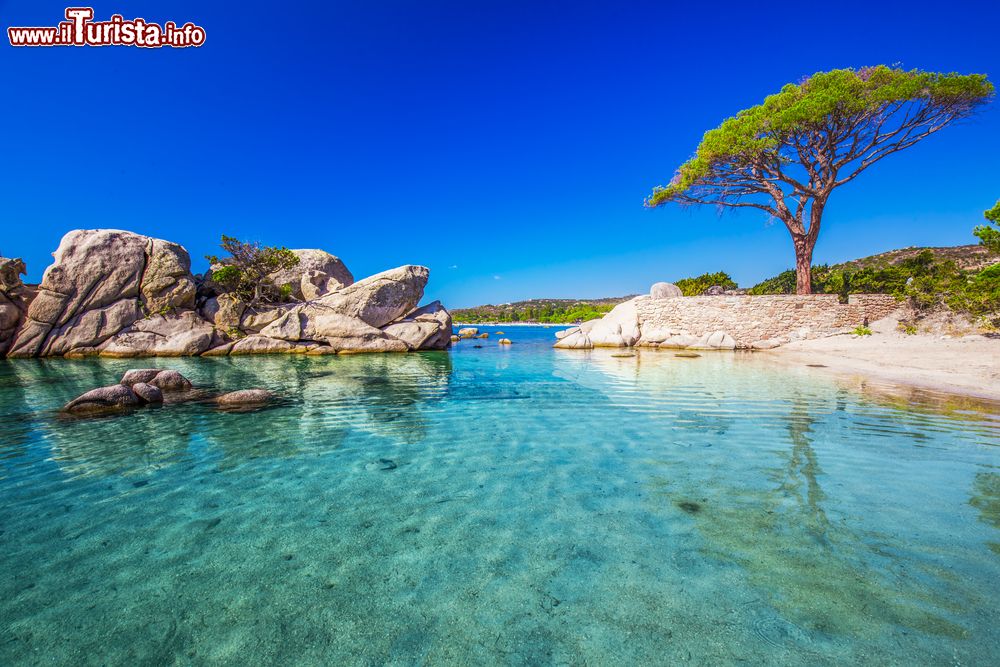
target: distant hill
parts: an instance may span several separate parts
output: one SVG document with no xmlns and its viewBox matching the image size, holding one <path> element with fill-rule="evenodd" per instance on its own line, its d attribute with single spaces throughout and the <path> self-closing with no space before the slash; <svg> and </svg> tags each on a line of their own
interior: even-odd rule
<svg viewBox="0 0 1000 667">
<path fill-rule="evenodd" d="M 1000 257 L 991 254 L 983 245 L 964 245 L 949 247 L 911 247 L 893 250 L 862 258 L 829 266 L 833 269 L 854 271 L 866 268 L 881 268 L 887 266 L 899 264 L 905 260 L 912 259 L 922 252 L 928 250 L 932 252 L 937 261 L 954 261 L 960 270 L 976 271 L 1000 261 Z"/>
<path fill-rule="evenodd" d="M 452 310 L 453 319 L 460 323 L 507 322 L 569 323 L 580 322 L 601 317 L 616 305 L 634 297 L 634 295 L 620 297 L 589 299 L 535 299 L 495 305 L 490 304 L 462 309 Z"/>
</svg>

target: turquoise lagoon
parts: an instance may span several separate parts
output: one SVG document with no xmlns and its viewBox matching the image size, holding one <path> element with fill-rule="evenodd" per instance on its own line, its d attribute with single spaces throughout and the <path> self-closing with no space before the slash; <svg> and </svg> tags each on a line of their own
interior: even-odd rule
<svg viewBox="0 0 1000 667">
<path fill-rule="evenodd" d="M 710 354 L 689 360 L 655 350 L 618 358 L 610 351 L 557 351 L 550 347 L 555 329 L 506 327 L 510 349 L 489 340 L 464 341 L 451 352 L 392 355 L 119 361 L 0 361 L 0 665 L 388 664 L 395 665 L 897 664 L 995 665 L 1000 663 L 1000 423 L 996 406 L 845 383 L 815 368 L 780 366 L 758 354 Z M 181 404 L 95 419 L 65 419 L 57 408 L 84 390 L 116 381 L 123 371 L 138 364 L 177 368 L 201 386 L 228 389 L 265 385 L 285 397 L 277 407 L 250 413 L 223 413 L 203 404 Z"/>
</svg>

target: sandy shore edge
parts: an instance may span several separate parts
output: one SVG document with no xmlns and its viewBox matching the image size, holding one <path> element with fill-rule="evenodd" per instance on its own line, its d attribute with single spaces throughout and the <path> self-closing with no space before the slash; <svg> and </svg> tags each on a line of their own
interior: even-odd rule
<svg viewBox="0 0 1000 667">
<path fill-rule="evenodd" d="M 877 334 L 862 337 L 843 335 L 819 339 L 798 341 L 763 353 L 782 363 L 809 365 L 843 376 L 851 376 L 1000 402 L 1000 340 L 977 335 L 953 338 L 925 335 Z"/>
</svg>

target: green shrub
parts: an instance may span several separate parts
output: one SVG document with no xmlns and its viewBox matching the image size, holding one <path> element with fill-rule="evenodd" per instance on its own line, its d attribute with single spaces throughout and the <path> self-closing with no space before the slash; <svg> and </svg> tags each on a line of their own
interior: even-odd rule
<svg viewBox="0 0 1000 667">
<path fill-rule="evenodd" d="M 851 333 L 857 336 L 869 336 L 873 334 L 873 331 L 867 326 L 862 325 L 855 328 Z"/>
<path fill-rule="evenodd" d="M 241 242 L 237 238 L 222 235 L 221 247 L 230 255 L 222 258 L 212 255 L 205 256 L 211 264 L 220 267 L 212 271 L 212 279 L 226 290 L 249 304 L 281 302 L 291 294 L 291 286 L 277 287 L 269 276 L 279 270 L 292 268 L 299 263 L 299 258 L 290 250 L 284 247 L 263 246 L 258 243 Z"/>
<path fill-rule="evenodd" d="M 977 226 L 972 233 L 980 239 L 980 244 L 986 247 L 993 253 L 1000 253 L 1000 230 L 992 225 L 1000 226 L 1000 199 L 991 209 L 984 212 L 984 217 L 987 221 L 987 225 Z"/>
<path fill-rule="evenodd" d="M 720 271 L 713 273 L 707 273 L 696 277 L 686 278 L 676 281 L 675 285 L 680 288 L 684 296 L 698 296 L 702 294 L 711 287 L 716 286 L 720 286 L 727 290 L 732 289 L 737 289 L 738 286 L 728 273 Z"/>
</svg>

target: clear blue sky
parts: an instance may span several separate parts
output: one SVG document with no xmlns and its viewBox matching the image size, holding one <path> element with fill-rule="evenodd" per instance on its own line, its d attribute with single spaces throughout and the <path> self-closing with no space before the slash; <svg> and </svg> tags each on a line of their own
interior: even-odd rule
<svg viewBox="0 0 1000 667">
<path fill-rule="evenodd" d="M 61 236 L 72 228 L 122 228 L 183 243 L 200 271 L 222 233 L 289 247 L 320 247 L 342 257 L 358 278 L 406 262 L 432 268 L 428 295 L 455 307 L 536 297 L 595 297 L 646 291 L 650 283 L 723 268 L 745 286 L 793 265 L 787 230 L 755 213 L 642 207 L 643 198 L 693 152 L 703 132 L 789 82 L 823 69 L 884 63 L 931 70 L 985 73 L 1000 84 L 997 3 L 839 3 L 493 2 L 418 2 L 242 3 L 120 0 L 95 5 L 98 20 L 116 13 L 156 21 L 196 22 L 208 31 L 201 49 L 72 48 L 16 49 L 0 44 L 4 160 L 0 180 L 0 253 L 26 258 L 31 279 L 38 280 Z M 833 262 L 901 246 L 967 244 L 983 210 L 1000 197 L 1000 102 L 994 102 L 977 120 L 948 130 L 882 163 L 831 197 L 815 261 Z M 66 5 L 46 0 L 0 0 L 2 25 L 56 25 Z"/>
</svg>

